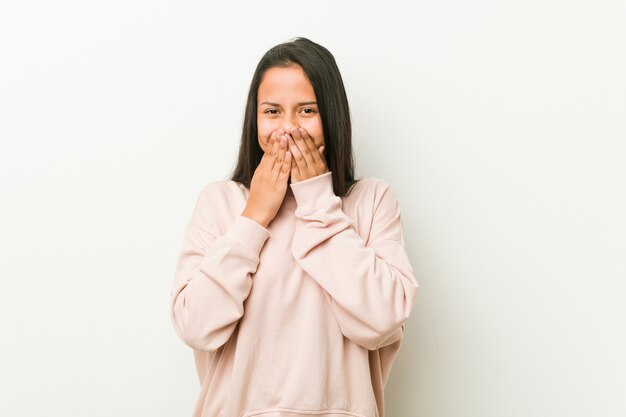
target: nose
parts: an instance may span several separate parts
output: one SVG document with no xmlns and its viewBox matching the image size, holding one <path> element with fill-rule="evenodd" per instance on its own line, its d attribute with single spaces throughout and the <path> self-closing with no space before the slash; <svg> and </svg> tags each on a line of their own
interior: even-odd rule
<svg viewBox="0 0 626 417">
<path fill-rule="evenodd" d="M 293 116 L 289 116 L 285 117 L 281 128 L 287 133 L 291 134 L 291 130 L 294 128 L 298 128 L 300 127 L 297 122 L 296 117 L 296 115 L 291 115 Z"/>
</svg>

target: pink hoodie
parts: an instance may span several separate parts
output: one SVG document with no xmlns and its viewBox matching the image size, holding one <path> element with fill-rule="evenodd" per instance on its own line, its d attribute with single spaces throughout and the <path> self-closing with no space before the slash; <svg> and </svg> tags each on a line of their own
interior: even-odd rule
<svg viewBox="0 0 626 417">
<path fill-rule="evenodd" d="M 193 351 L 201 387 L 193 417 L 384 417 L 384 387 L 404 334 L 405 322 L 410 314 L 418 286 L 405 249 L 398 200 L 387 182 L 373 177 L 361 179 L 344 199 L 334 195 L 331 172 L 289 185 L 281 209 L 267 228 L 242 215 L 250 191 L 244 186 L 229 179 L 210 183 L 201 190 L 185 232 L 171 295 L 170 313 L 175 332 Z"/>
</svg>

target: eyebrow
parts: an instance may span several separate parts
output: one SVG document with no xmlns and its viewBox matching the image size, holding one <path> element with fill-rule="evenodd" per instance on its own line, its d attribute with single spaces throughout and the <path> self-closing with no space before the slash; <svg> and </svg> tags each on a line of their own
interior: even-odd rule
<svg viewBox="0 0 626 417">
<path fill-rule="evenodd" d="M 307 102 L 301 102 L 296 104 L 299 105 L 309 105 L 313 104 L 317 105 L 317 102 L 315 101 L 309 101 Z M 280 107 L 280 104 L 276 103 L 269 102 L 265 101 L 265 102 L 260 103 L 260 105 L 266 104 L 277 107 Z"/>
</svg>

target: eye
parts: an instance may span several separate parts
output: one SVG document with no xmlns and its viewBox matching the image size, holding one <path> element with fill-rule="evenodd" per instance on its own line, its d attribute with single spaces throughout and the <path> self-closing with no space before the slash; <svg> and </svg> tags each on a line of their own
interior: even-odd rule
<svg viewBox="0 0 626 417">
<path fill-rule="evenodd" d="M 273 115 L 277 114 L 277 110 L 275 109 L 268 109 L 263 113 L 268 113 L 272 115 Z"/>
<path fill-rule="evenodd" d="M 302 110 L 305 112 L 309 111 L 309 112 L 305 114 L 312 114 L 316 112 L 315 109 L 311 108 L 306 108 Z"/>
</svg>

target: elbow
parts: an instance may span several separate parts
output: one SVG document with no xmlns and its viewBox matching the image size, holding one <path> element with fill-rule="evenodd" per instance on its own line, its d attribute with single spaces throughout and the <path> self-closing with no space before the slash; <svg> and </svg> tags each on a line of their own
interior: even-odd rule
<svg viewBox="0 0 626 417">
<path fill-rule="evenodd" d="M 374 349 L 378 349 L 382 347 L 390 345 L 398 341 L 402 340 L 402 339 L 404 335 L 405 325 L 404 322 L 401 326 L 393 330 L 386 338 L 382 339 Z"/>
<path fill-rule="evenodd" d="M 231 321 L 224 325 L 220 326 L 215 323 L 211 326 L 211 320 L 202 320 L 194 319 L 193 314 L 178 305 L 174 299 L 170 309 L 170 317 L 172 325 L 177 336 L 187 345 L 195 350 L 207 352 L 214 352 L 227 342 L 236 326 L 238 320 Z"/>
<path fill-rule="evenodd" d="M 344 335 L 353 342 L 366 349 L 373 351 L 396 342 L 402 339 L 404 334 L 404 324 L 399 327 L 394 329 L 388 333 L 379 333 L 368 335 L 360 334 L 348 335 L 344 333 Z"/>
<path fill-rule="evenodd" d="M 177 336 L 187 345 L 196 350 L 206 352 L 214 352 L 229 340 L 243 314 L 243 307 L 229 299 L 216 299 L 209 303 L 206 302 L 206 297 L 189 291 L 189 286 L 184 287 L 172 293 L 169 311 L 171 323 Z"/>
<path fill-rule="evenodd" d="M 371 350 L 375 350 L 395 342 L 402 338 L 404 334 L 405 324 L 411 314 L 413 297 L 411 294 L 399 308 L 397 304 L 386 303 L 389 308 L 383 309 L 376 309 L 372 311 L 365 312 L 361 309 L 352 309 L 348 310 L 333 301 L 332 306 L 340 329 L 343 335 L 348 339 L 364 348 Z"/>
<path fill-rule="evenodd" d="M 173 312 L 171 316 L 174 329 L 178 337 L 188 346 L 195 350 L 206 352 L 214 352 L 227 342 L 234 328 L 234 325 L 225 326 L 224 328 L 211 331 L 197 327 L 188 321 L 184 320 Z"/>
<path fill-rule="evenodd" d="M 403 338 L 406 318 L 399 321 L 390 321 L 380 326 L 359 326 L 349 327 L 340 325 L 343 335 L 351 341 L 368 350 L 375 350 L 398 341 Z"/>
<path fill-rule="evenodd" d="M 350 329 L 354 331 L 351 338 L 345 331 L 344 335 L 369 350 L 376 350 L 380 348 L 396 342 L 402 339 L 404 335 L 405 325 L 412 312 L 414 306 L 418 288 L 419 286 L 413 277 L 403 286 L 403 292 L 402 296 L 384 302 L 376 309 L 377 313 L 370 313 L 368 318 L 362 315 L 355 321 L 350 321 L 357 326 L 346 326 L 346 330 Z"/>
<path fill-rule="evenodd" d="M 200 351 L 213 353 L 223 345 L 225 344 L 228 339 L 224 340 L 223 341 L 214 337 L 204 337 L 200 335 L 193 334 L 180 335 L 181 340 L 188 346 L 195 350 Z"/>
</svg>

